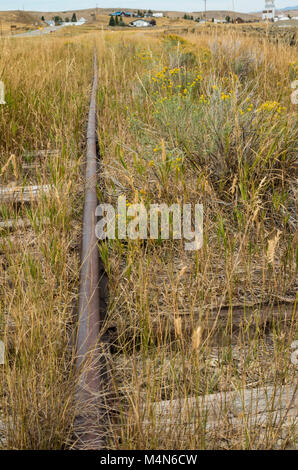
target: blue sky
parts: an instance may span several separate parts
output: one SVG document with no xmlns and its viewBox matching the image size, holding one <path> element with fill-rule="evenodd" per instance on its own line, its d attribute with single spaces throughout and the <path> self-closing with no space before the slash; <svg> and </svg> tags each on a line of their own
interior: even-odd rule
<svg viewBox="0 0 298 470">
<path fill-rule="evenodd" d="M 204 0 L 112 0 L 23 0 L 0 0 L 0 11 L 21 9 L 39 11 L 58 11 L 91 8 L 95 7 L 97 2 L 98 7 L 119 7 L 151 9 L 159 10 L 194 11 L 199 11 L 204 9 Z M 263 9 L 264 4 L 264 0 L 234 0 L 236 10 L 243 12 L 259 11 Z M 207 8 L 210 10 L 232 10 L 233 0 L 207 0 Z M 276 4 L 278 8 L 289 6 L 297 5 L 297 0 L 276 0 Z"/>
</svg>

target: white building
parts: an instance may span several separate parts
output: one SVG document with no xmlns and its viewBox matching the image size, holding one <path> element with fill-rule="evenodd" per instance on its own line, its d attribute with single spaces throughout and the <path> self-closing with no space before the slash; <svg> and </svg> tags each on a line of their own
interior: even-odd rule
<svg viewBox="0 0 298 470">
<path fill-rule="evenodd" d="M 265 9 L 263 10 L 262 17 L 263 20 L 274 20 L 275 14 L 275 1 L 273 0 L 265 0 Z"/>
<path fill-rule="evenodd" d="M 147 21 L 141 19 L 137 19 L 139 20 L 136 20 L 130 23 L 130 26 L 137 27 L 146 27 L 150 26 L 150 23 Z"/>
<path fill-rule="evenodd" d="M 81 18 L 76 22 L 70 22 L 72 21 L 66 22 L 64 22 L 60 25 L 65 26 L 79 26 L 85 24 L 87 20 L 86 19 L 82 17 L 83 18 Z"/>
<path fill-rule="evenodd" d="M 163 13 L 160 13 L 156 12 L 158 13 L 153 13 L 152 16 L 158 18 L 163 17 Z"/>
</svg>

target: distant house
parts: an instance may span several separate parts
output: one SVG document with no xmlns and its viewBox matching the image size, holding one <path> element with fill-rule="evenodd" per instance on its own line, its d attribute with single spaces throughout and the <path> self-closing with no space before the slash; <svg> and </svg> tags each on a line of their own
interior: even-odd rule
<svg viewBox="0 0 298 470">
<path fill-rule="evenodd" d="M 55 22 L 52 20 L 46 20 L 45 22 L 50 26 L 55 26 Z"/>
<path fill-rule="evenodd" d="M 111 16 L 126 17 L 130 17 L 132 16 L 130 12 L 118 11 L 116 12 L 114 12 L 109 15 Z"/>
<path fill-rule="evenodd" d="M 85 18 L 81 17 L 78 21 L 74 22 L 64 22 L 60 24 L 63 26 L 79 26 L 85 24 L 87 20 Z"/>
<path fill-rule="evenodd" d="M 158 12 L 157 13 L 153 13 L 152 16 L 158 18 L 159 17 L 163 17 L 163 13 L 159 12 L 161 13 Z"/>
<path fill-rule="evenodd" d="M 147 27 L 151 26 L 150 22 L 140 19 L 138 19 L 130 23 L 130 26 L 135 27 Z"/>
</svg>

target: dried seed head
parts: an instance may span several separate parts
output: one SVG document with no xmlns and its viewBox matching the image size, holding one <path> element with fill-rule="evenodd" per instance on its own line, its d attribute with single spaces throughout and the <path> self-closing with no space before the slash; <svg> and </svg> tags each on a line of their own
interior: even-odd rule
<svg viewBox="0 0 298 470">
<path fill-rule="evenodd" d="M 174 322 L 175 334 L 176 337 L 182 338 L 182 326 L 181 317 L 176 317 L 178 318 L 174 318 Z"/>
<path fill-rule="evenodd" d="M 268 245 L 267 255 L 268 261 L 269 263 L 274 264 L 275 251 L 280 237 L 281 232 L 282 231 L 278 230 L 276 235 L 273 238 L 269 240 Z"/>
<path fill-rule="evenodd" d="M 178 281 L 182 278 L 187 269 L 187 266 L 183 266 L 180 272 L 179 273 L 178 277 Z"/>
<path fill-rule="evenodd" d="M 231 193 L 234 194 L 237 182 L 237 175 L 235 175 L 233 180 L 231 189 Z"/>
<path fill-rule="evenodd" d="M 202 331 L 202 327 L 200 326 L 198 326 L 193 333 L 192 338 L 192 350 L 194 351 L 199 349 L 201 343 Z"/>
</svg>

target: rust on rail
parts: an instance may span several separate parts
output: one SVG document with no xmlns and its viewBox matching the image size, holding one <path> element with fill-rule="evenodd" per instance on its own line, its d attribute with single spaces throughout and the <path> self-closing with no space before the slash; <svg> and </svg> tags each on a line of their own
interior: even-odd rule
<svg viewBox="0 0 298 470">
<path fill-rule="evenodd" d="M 97 119 L 96 96 L 98 83 L 97 60 L 97 51 L 94 50 L 94 75 L 89 110 L 87 134 L 87 154 L 85 176 L 85 195 L 83 215 L 80 282 L 77 345 L 76 369 L 78 377 L 78 383 L 76 399 L 77 407 L 76 427 L 77 447 L 88 449 L 98 449 L 104 447 L 104 440 L 100 429 L 102 424 L 101 397 L 102 363 L 100 356 L 100 350 L 99 339 L 101 323 L 100 312 L 100 262 L 97 241 L 95 233 L 96 217 L 95 212 L 98 201 L 96 188 L 97 182 L 97 146 L 96 129 Z"/>
</svg>

